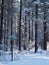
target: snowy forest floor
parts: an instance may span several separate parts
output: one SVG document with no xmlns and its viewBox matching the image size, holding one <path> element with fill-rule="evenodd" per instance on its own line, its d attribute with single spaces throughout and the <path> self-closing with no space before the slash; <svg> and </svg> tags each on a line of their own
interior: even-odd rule
<svg viewBox="0 0 49 65">
<path fill-rule="evenodd" d="M 37 53 L 33 53 L 31 50 L 31 52 L 27 51 L 17 52 L 19 51 L 14 51 L 13 56 L 13 61 L 11 61 L 11 57 L 10 52 L 5 52 L 7 53 L 3 52 L 3 53 L 0 57 L 0 65 L 49 65 L 49 51 L 46 51 L 40 50 L 40 52 L 38 51 Z"/>
</svg>

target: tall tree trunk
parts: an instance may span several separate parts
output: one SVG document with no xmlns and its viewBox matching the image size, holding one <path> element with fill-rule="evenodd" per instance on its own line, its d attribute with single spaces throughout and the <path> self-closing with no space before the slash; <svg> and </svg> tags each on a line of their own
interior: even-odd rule
<svg viewBox="0 0 49 65">
<path fill-rule="evenodd" d="M 12 38 L 10 42 L 11 44 L 11 50 L 10 48 L 11 52 L 11 61 L 13 61 L 13 44 L 14 42 Z M 12 14 L 11 16 L 11 37 L 13 34 L 13 16 Z M 11 0 L 11 11 L 10 9 L 11 13 L 11 15 L 13 11 L 13 0 Z"/>
<path fill-rule="evenodd" d="M 46 24 L 46 20 L 44 23 L 43 21 L 44 29 L 44 38 L 43 49 L 46 50 L 47 50 L 47 45 L 46 40 L 47 42 L 46 37 L 46 27 L 47 29 Z"/>
<path fill-rule="evenodd" d="M 20 0 L 20 12 L 19 23 L 19 49 L 21 52 L 21 20 L 22 8 L 22 0 Z"/>
<path fill-rule="evenodd" d="M 11 44 L 11 50 L 10 48 L 11 52 L 11 61 L 13 61 L 13 43 L 14 43 L 12 38 L 10 42 Z M 13 34 L 13 18 L 11 16 L 11 37 Z"/>
<path fill-rule="evenodd" d="M 46 22 L 46 6 L 45 8 L 46 4 L 44 7 L 44 20 L 43 24 L 44 28 L 44 39 L 43 46 L 43 50 L 47 50 L 47 45 L 46 40 L 47 42 L 46 37 L 47 39 L 46 33 L 47 35 L 46 31 L 47 27 Z"/>
<path fill-rule="evenodd" d="M 33 18 L 32 20 L 32 42 L 33 40 Z M 33 16 L 33 10 L 32 12 L 32 18 Z"/>
<path fill-rule="evenodd" d="M 26 50 L 26 44 L 27 40 L 26 42 L 27 36 L 27 24 L 26 15 L 25 16 L 24 27 L 24 41 L 25 39 L 24 44 L 24 50 Z M 26 10 L 25 13 L 26 14 Z"/>
<path fill-rule="evenodd" d="M 38 13 L 38 4 L 34 4 L 36 5 L 35 8 L 36 9 L 35 14 L 36 14 L 35 17 L 36 15 L 35 27 L 35 54 L 37 51 L 37 25 Z"/>
<path fill-rule="evenodd" d="M 29 46 L 30 44 L 30 20 L 28 20 L 28 25 L 29 29 L 28 27 L 29 32 L 28 36 L 29 34 L 28 42 L 29 40 Z M 29 49 L 27 50 L 30 50 L 30 46 Z"/>
<path fill-rule="evenodd" d="M 3 26 L 3 12 L 4 4 L 4 0 L 2 0 L 1 11 L 1 19 L 0 30 L 0 45 L 2 42 L 2 38 Z"/>
<path fill-rule="evenodd" d="M 30 39 L 30 20 L 28 20 L 29 30 L 29 41 Z"/>
</svg>

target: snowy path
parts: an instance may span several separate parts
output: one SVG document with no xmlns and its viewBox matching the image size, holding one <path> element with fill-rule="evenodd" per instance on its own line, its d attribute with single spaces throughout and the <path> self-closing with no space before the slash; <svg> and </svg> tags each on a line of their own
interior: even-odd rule
<svg viewBox="0 0 49 65">
<path fill-rule="evenodd" d="M 35 53 L 37 54 L 17 54 L 17 60 L 12 61 L 14 62 L 8 61 L 8 63 L 6 63 L 0 62 L 0 65 L 49 65 L 49 55 L 41 54 Z M 8 56 L 7 58 L 9 59 Z"/>
<path fill-rule="evenodd" d="M 16 65 L 14 64 L 21 65 L 49 65 L 49 58 L 48 57 L 36 56 L 37 57 L 33 56 L 27 56 L 19 55 L 20 60 L 13 62 L 11 64 L 11 62 L 7 65 Z M 47 60 L 47 58 L 48 58 L 48 59 Z"/>
</svg>

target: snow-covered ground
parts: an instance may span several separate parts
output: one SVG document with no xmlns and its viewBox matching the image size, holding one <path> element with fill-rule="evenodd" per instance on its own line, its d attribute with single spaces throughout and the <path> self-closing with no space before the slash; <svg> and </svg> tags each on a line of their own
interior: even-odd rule
<svg viewBox="0 0 49 65">
<path fill-rule="evenodd" d="M 38 51 L 37 53 L 34 53 L 31 51 L 29 52 L 28 51 L 18 52 L 16 51 L 14 52 L 14 55 L 13 58 L 14 58 L 13 61 L 11 61 L 11 55 L 9 55 L 9 52 L 6 53 L 6 54 L 3 54 L 2 56 L 0 56 L 0 65 L 49 65 L 49 51 L 44 51 L 42 50 L 41 52 Z M 32 53 L 31 52 L 32 52 Z"/>
</svg>

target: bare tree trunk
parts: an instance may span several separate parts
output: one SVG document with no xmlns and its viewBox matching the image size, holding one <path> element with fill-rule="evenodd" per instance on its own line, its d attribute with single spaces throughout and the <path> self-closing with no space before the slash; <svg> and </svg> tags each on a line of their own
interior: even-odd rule
<svg viewBox="0 0 49 65">
<path fill-rule="evenodd" d="M 29 42 L 30 40 L 30 20 L 28 20 L 29 28 Z"/>
<path fill-rule="evenodd" d="M 29 40 L 29 46 L 30 44 L 30 20 L 28 20 L 28 25 L 29 29 L 28 27 L 29 32 L 28 36 L 29 34 L 28 42 Z M 29 49 L 27 50 L 30 50 L 30 46 Z"/>
<path fill-rule="evenodd" d="M 37 25 L 38 13 L 38 4 L 34 4 L 37 6 L 35 6 L 36 12 L 35 10 L 36 17 L 35 28 L 35 54 L 37 51 Z"/>
<path fill-rule="evenodd" d="M 25 16 L 24 27 L 24 50 L 26 50 L 26 44 L 27 40 L 26 42 L 27 38 L 27 24 L 26 15 Z M 26 14 L 26 10 L 25 13 Z"/>
<path fill-rule="evenodd" d="M 47 45 L 46 40 L 47 42 L 46 37 L 47 39 L 46 33 L 47 35 L 46 31 L 47 27 L 46 22 L 46 7 L 45 9 L 46 4 L 44 7 L 44 20 L 43 24 L 44 28 L 44 39 L 43 46 L 43 50 L 47 50 Z"/>
<path fill-rule="evenodd" d="M 44 38 L 43 49 L 46 50 L 47 50 L 47 45 L 46 40 L 47 42 L 46 37 L 47 37 L 46 34 L 46 27 L 47 29 L 46 24 L 46 20 L 44 23 L 43 21 L 44 29 Z"/>
<path fill-rule="evenodd" d="M 13 61 L 13 43 L 14 43 L 12 38 L 10 42 L 11 44 L 11 50 L 10 48 L 11 52 L 11 61 Z M 11 37 L 13 34 L 13 18 L 11 16 Z"/>
<path fill-rule="evenodd" d="M 3 14 L 4 4 L 4 0 L 2 0 L 1 12 L 1 19 L 0 30 L 0 45 L 2 42 L 2 38 L 3 26 Z"/>
<path fill-rule="evenodd" d="M 20 13 L 19 24 L 19 49 L 21 52 L 21 20 L 22 8 L 22 0 L 20 0 Z"/>
<path fill-rule="evenodd" d="M 32 20 L 32 42 L 33 40 L 33 18 Z M 33 16 L 33 11 L 32 13 L 32 18 Z"/>
<path fill-rule="evenodd" d="M 12 38 L 10 42 L 11 43 L 11 49 L 10 49 L 11 50 L 11 61 L 13 61 L 13 45 L 14 43 Z M 11 37 L 13 35 L 13 15 L 11 15 Z M 13 6 L 12 5 L 13 5 L 13 0 L 11 1 L 11 13 L 13 11 Z M 11 14 L 12 14 L 12 13 Z"/>
<path fill-rule="evenodd" d="M 3 44 L 6 45 L 6 21 L 7 23 L 6 14 L 7 16 L 6 12 L 6 8 L 7 4 L 4 8 L 4 14 L 3 12 L 4 18 L 3 26 L 3 30 L 2 34 L 4 38 L 4 40 Z M 5 49 L 3 50 L 6 50 L 6 46 Z M 5 1 L 4 1 L 5 3 L 7 2 Z"/>
</svg>

